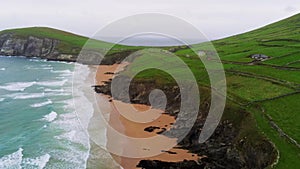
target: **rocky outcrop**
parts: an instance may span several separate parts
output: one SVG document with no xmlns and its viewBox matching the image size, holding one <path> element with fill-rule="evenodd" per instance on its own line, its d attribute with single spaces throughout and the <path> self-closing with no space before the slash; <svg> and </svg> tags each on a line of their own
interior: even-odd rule
<svg viewBox="0 0 300 169">
<path fill-rule="evenodd" d="M 51 60 L 70 61 L 76 61 L 77 56 L 62 53 L 58 50 L 58 46 L 60 43 L 60 41 L 55 39 L 45 38 L 36 37 L 32 36 L 17 36 L 13 33 L 5 33 L 1 35 L 0 36 L 0 55 L 15 56 L 37 57 L 39 58 Z"/>
</svg>

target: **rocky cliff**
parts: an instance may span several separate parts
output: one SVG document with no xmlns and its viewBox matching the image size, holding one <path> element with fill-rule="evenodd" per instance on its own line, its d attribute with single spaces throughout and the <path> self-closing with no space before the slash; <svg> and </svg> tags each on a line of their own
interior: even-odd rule
<svg viewBox="0 0 300 169">
<path fill-rule="evenodd" d="M 60 44 L 60 41 L 55 39 L 47 38 L 43 38 L 32 36 L 17 36 L 13 33 L 5 33 L 0 35 L 0 55 L 15 56 L 37 57 L 44 59 L 52 60 L 69 61 L 76 61 L 77 56 L 63 53 L 60 53 L 58 49 L 58 45 Z"/>
</svg>

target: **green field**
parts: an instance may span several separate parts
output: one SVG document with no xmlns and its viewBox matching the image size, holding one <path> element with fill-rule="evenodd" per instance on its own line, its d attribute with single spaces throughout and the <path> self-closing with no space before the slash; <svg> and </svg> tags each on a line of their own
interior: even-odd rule
<svg viewBox="0 0 300 169">
<path fill-rule="evenodd" d="M 288 96 L 270 101 L 265 102 L 261 103 L 265 110 L 265 113 L 269 114 L 272 118 L 279 126 L 281 128 L 290 136 L 298 142 L 300 142 L 300 125 L 299 121 L 300 121 L 299 111 L 299 107 L 300 99 L 299 94 L 295 94 L 295 95 Z"/>
<path fill-rule="evenodd" d="M 299 168 L 300 162 L 300 149 L 287 139 L 281 136 L 276 130 L 272 128 L 266 115 L 270 116 L 277 126 L 291 138 L 295 140 L 299 143 L 300 139 L 300 127 L 299 123 L 300 119 L 300 108 L 298 104 L 300 103 L 300 94 L 284 96 L 284 94 L 300 91 L 300 71 L 299 67 L 300 63 L 300 14 L 284 20 L 264 27 L 260 29 L 243 34 L 215 41 L 213 43 L 223 63 L 226 72 L 228 89 L 228 96 L 239 102 L 240 97 L 242 106 L 247 99 L 248 103 L 247 110 L 252 113 L 255 118 L 259 128 L 276 146 L 280 153 L 280 157 L 279 162 L 275 168 L 285 169 L 286 168 Z M 253 54 L 263 54 L 271 57 L 271 59 L 263 61 L 255 62 L 249 56 Z M 180 51 L 176 53 L 182 56 L 191 52 L 187 49 Z M 194 46 L 201 48 L 202 43 Z M 283 97 L 276 98 L 278 95 Z"/>
</svg>

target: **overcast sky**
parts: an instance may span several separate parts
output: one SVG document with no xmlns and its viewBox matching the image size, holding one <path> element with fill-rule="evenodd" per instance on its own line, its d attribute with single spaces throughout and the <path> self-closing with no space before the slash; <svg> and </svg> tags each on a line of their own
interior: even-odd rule
<svg viewBox="0 0 300 169">
<path fill-rule="evenodd" d="M 47 26 L 65 30 L 86 36 L 91 36 L 100 28 L 114 21 L 123 17 L 146 12 L 154 12 L 168 14 L 179 17 L 194 25 L 199 29 L 210 39 L 216 39 L 251 30 L 298 13 L 300 10 L 300 0 L 206 0 L 114 0 L 25 0 L 1 0 L 0 21 L 1 19 L 0 29 L 34 26 Z"/>
</svg>

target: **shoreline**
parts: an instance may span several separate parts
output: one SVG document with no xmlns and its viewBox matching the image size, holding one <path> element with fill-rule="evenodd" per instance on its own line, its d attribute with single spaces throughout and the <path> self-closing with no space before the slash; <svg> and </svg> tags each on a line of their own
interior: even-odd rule
<svg viewBox="0 0 300 169">
<path fill-rule="evenodd" d="M 85 122 L 87 134 L 89 135 L 89 139 L 90 147 L 89 153 L 86 164 L 86 168 L 90 168 L 91 169 L 95 168 L 99 168 L 120 169 L 119 165 L 114 161 L 113 157 L 106 151 L 105 146 L 106 142 L 107 142 L 105 125 L 101 126 L 98 126 L 104 123 L 103 122 L 99 116 L 101 113 L 97 111 L 97 104 L 95 101 L 94 97 L 97 97 L 94 91 L 90 86 L 94 85 L 95 80 L 94 80 L 96 73 L 96 66 L 92 65 L 86 65 L 88 68 L 89 72 L 86 77 L 85 82 L 85 84 L 86 90 L 82 92 L 84 92 L 84 97 L 88 100 L 91 105 L 92 103 L 92 113 L 88 120 Z M 83 114 L 84 117 L 87 114 Z M 94 130 L 97 129 L 97 131 Z"/>
<path fill-rule="evenodd" d="M 160 135 L 159 133 L 170 129 L 172 125 L 176 120 L 173 116 L 166 114 L 162 110 L 152 109 L 150 106 L 141 104 L 132 104 L 126 103 L 116 100 L 111 99 L 111 97 L 106 95 L 95 93 L 107 101 L 113 109 L 109 113 L 109 125 L 119 132 L 127 136 L 137 138 L 146 138 L 155 136 L 159 136 L 164 137 L 164 140 L 167 140 L 165 144 L 176 144 L 176 138 L 169 138 L 163 135 Z M 169 150 L 158 149 L 156 150 L 161 152 L 161 154 L 152 157 L 142 158 L 134 158 L 122 157 L 112 154 L 112 157 L 125 169 L 140 169 L 137 166 L 141 160 L 157 160 L 169 162 L 180 162 L 186 160 L 190 160 L 197 161 L 200 157 L 196 154 L 191 153 L 187 150 L 181 149 L 178 145 Z M 105 65 L 95 66 L 98 70 L 96 74 L 95 79 L 96 85 L 105 85 L 105 81 L 109 81 L 114 77 L 116 73 L 123 70 L 129 63 L 124 64 Z M 132 109 L 129 108 L 133 106 L 138 112 L 147 110 L 148 118 L 153 119 L 154 116 L 160 115 L 160 117 L 151 122 L 145 123 L 139 123 L 133 122 L 127 119 L 124 115 L 130 116 Z M 109 131 L 108 130 L 107 137 L 107 146 L 113 146 L 115 144 L 120 144 L 124 145 L 123 151 L 133 151 L 131 145 L 123 141 L 122 143 L 118 143 L 111 139 Z M 141 151 L 142 150 L 137 151 L 141 153 L 146 153 L 151 150 L 145 148 Z M 115 107 L 121 108 L 122 113 L 115 109 Z M 147 127 L 151 131 L 146 131 Z"/>
</svg>

